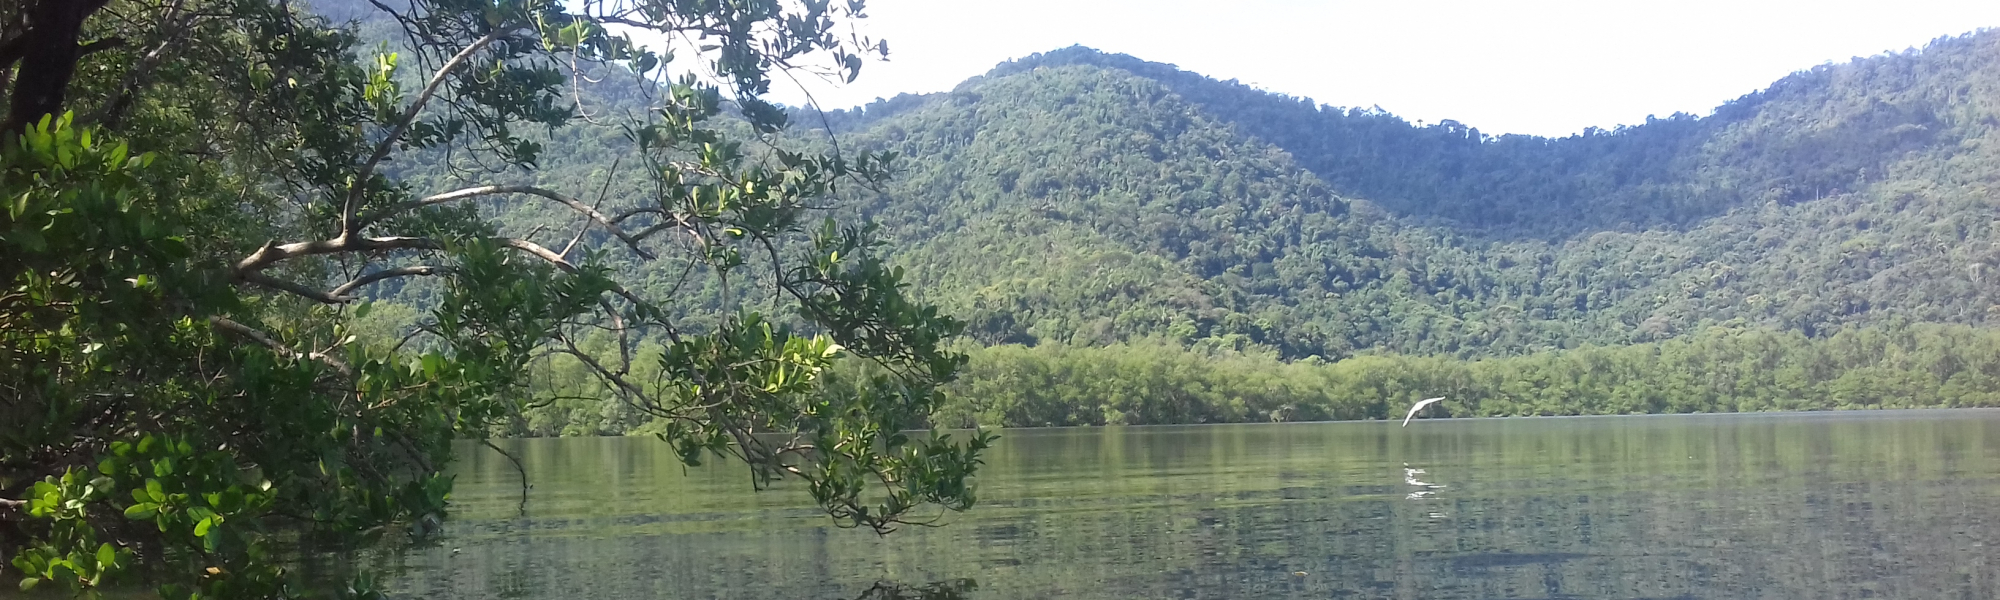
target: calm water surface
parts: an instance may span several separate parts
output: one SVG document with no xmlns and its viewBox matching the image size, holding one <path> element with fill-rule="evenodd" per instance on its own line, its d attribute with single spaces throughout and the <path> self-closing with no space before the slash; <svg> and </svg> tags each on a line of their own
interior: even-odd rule
<svg viewBox="0 0 2000 600">
<path fill-rule="evenodd" d="M 664 444 L 650 438 L 515 441 L 534 486 L 525 516 L 517 512 L 518 479 L 503 457 L 466 448 L 447 536 L 441 545 L 386 558 L 395 591 L 419 597 L 569 599 L 626 598 L 1381 598 L 2000 599 L 2000 411 L 1923 411 L 1766 415 L 1419 421 L 1406 429 L 1386 422 L 1007 430 L 980 475 L 981 504 L 943 528 L 906 530 L 887 537 L 829 526 L 795 486 L 753 493 L 741 468 L 682 469 Z"/>
</svg>

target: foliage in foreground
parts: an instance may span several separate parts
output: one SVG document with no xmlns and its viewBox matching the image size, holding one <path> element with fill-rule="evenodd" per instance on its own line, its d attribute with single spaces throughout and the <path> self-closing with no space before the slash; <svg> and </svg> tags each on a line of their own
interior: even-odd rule
<svg viewBox="0 0 2000 600">
<path fill-rule="evenodd" d="M 608 398 L 661 424 L 656 433 L 692 465 L 715 455 L 748 461 L 760 483 L 797 477 L 839 525 L 884 530 L 973 504 L 970 478 L 989 437 L 908 436 L 937 405 L 965 358 L 943 346 L 960 324 L 909 298 L 900 272 L 884 266 L 869 228 L 816 214 L 842 185 L 880 182 L 893 157 L 746 150 L 784 128 L 786 115 L 760 100 L 774 68 L 828 58 L 850 79 L 873 46 L 833 34 L 862 4 L 747 2 L 422 0 L 380 5 L 404 35 L 400 52 L 364 51 L 353 32 L 283 3 L 262 0 L 38 1 L 0 6 L 11 109 L 0 137 L 0 536 L 0 549 L 23 588 L 59 588 L 90 595 L 119 580 L 156 584 L 165 598 L 269 598 L 374 594 L 364 577 L 338 589 L 301 580 L 293 564 L 321 553 L 436 532 L 447 511 L 452 440 L 483 437 L 537 402 L 525 377 L 536 360 L 574 358 Z M 546 148 L 516 130 L 563 128 L 579 115 L 569 85 L 582 69 L 632 78 L 652 93 L 649 110 L 623 124 L 638 186 L 568 190 L 521 183 L 506 173 L 534 173 Z M 764 273 L 765 287 L 739 291 L 725 316 L 690 326 L 673 285 L 627 286 L 604 262 L 611 256 L 655 264 L 649 272 Z M 397 330 L 366 327 L 369 287 L 411 279 L 435 281 L 435 301 Z M 562 228 L 509 232 L 482 218 L 482 206 L 514 198 L 551 203 L 575 219 Z M 714 46 L 676 61 L 606 30 L 608 26 L 706 36 Z M 385 164 L 424 152 L 454 157 L 453 177 L 405 180 Z M 830 389 L 821 375 L 841 356 L 876 364 L 875 375 Z M 655 340 L 657 352 L 635 357 L 635 340 Z M 741 126 L 713 125 L 728 110 L 741 116 Z"/>
</svg>

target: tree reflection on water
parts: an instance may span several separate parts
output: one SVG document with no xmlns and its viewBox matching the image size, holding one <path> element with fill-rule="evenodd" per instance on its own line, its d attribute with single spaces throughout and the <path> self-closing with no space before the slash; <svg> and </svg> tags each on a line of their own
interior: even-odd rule
<svg viewBox="0 0 2000 600">
<path fill-rule="evenodd" d="M 877 581 L 853 600 L 963 600 L 978 587 L 977 582 L 970 578 L 961 578 L 919 585 L 913 585 L 890 581 Z"/>
</svg>

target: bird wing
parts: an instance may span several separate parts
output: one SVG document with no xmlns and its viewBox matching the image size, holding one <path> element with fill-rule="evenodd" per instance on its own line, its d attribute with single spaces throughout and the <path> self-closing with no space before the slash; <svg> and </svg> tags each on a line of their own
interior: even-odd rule
<svg viewBox="0 0 2000 600">
<path fill-rule="evenodd" d="M 1408 424 L 1418 412 L 1429 405 L 1444 399 L 1444 397 L 1436 397 L 1419 401 L 1413 405 L 1407 414 L 1402 426 L 1407 427 Z"/>
</svg>

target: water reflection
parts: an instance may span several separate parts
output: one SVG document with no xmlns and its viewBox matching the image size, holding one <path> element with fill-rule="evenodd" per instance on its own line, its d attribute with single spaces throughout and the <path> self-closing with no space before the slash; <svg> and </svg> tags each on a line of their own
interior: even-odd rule
<svg viewBox="0 0 2000 600">
<path fill-rule="evenodd" d="M 890 536 L 832 528 L 792 489 L 750 494 L 745 473 L 723 469 L 684 470 L 652 439 L 541 440 L 513 445 L 536 482 L 526 515 L 515 513 L 519 483 L 506 459 L 472 452 L 464 464 L 445 543 L 397 558 L 396 590 L 426 598 L 1164 598 L 1875 598 L 2000 598 L 2000 564 L 1990 549 L 2000 538 L 2000 412 L 1946 411 L 1837 414 L 1435 421 L 1404 430 L 1394 422 L 1008 431 L 981 477 L 981 507 L 944 528 L 907 530 Z M 876 585 L 878 580 L 945 584 Z"/>
<path fill-rule="evenodd" d="M 1412 500 L 1429 499 L 1436 495 L 1437 491 L 1448 486 L 1421 481 L 1418 477 L 1427 474 L 1427 469 L 1411 468 L 1408 463 L 1404 463 L 1404 476 L 1405 484 L 1417 489 L 1409 493 L 1406 498 Z"/>
<path fill-rule="evenodd" d="M 915 586 L 894 582 L 878 581 L 853 600 L 964 600 L 970 596 L 966 595 L 977 589 L 977 582 L 969 577 L 943 582 L 936 582 L 919 586 Z"/>
</svg>

